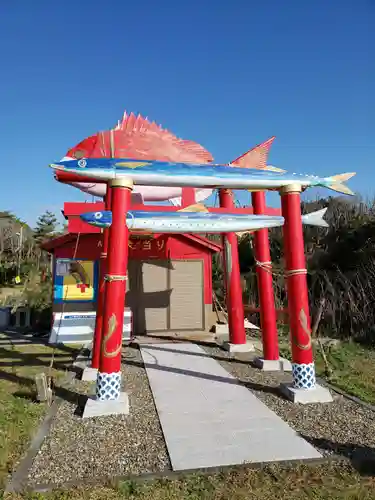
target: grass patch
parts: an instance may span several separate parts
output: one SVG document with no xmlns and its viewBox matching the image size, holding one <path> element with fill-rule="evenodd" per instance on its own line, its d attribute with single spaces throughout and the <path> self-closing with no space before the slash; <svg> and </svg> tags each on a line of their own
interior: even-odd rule
<svg viewBox="0 0 375 500">
<path fill-rule="evenodd" d="M 371 477 L 361 477 L 349 464 L 337 463 L 293 467 L 268 466 L 258 470 L 239 468 L 211 475 L 197 474 L 188 475 L 179 479 L 161 480 L 146 482 L 136 482 L 126 481 L 112 487 L 106 486 L 94 488 L 78 488 L 67 491 L 57 491 L 47 494 L 34 494 L 9 497 L 15 500 L 23 498 L 29 500 L 118 500 L 122 499 L 135 500 L 256 500 L 287 500 L 356 499 L 366 500 L 375 498 L 375 479 Z"/>
<path fill-rule="evenodd" d="M 125 481 L 114 484 L 97 487 L 85 486 L 42 494 L 7 495 L 7 500 L 158 500 L 302 500 L 306 499 L 317 500 L 356 499 L 366 500 L 375 498 L 375 477 L 362 475 L 347 462 L 320 465 L 284 466 L 266 466 L 262 469 L 254 470 L 241 467 L 214 474 L 191 474 L 178 478 L 143 482 L 139 481 Z M 34 374 L 48 370 L 52 353 L 52 348 L 36 345 L 26 346 L 1 346 L 0 375 L 0 481 L 4 481 L 7 475 L 27 447 L 30 439 L 46 410 L 46 405 L 34 403 L 32 399 L 34 394 Z M 375 353 L 355 344 L 347 344 L 329 349 L 328 354 L 335 376 L 341 379 L 347 391 L 351 383 L 355 386 L 358 396 L 369 395 L 375 387 L 375 377 L 371 372 L 371 365 L 375 360 Z M 56 350 L 54 368 L 52 374 L 57 380 L 64 375 L 70 364 L 74 351 Z M 321 374 L 324 369 L 323 361 L 318 351 L 316 355 L 317 372 Z M 283 355 L 289 354 L 286 350 Z"/>
<path fill-rule="evenodd" d="M 325 374 L 325 365 L 319 346 L 314 346 L 314 353 L 317 375 L 322 377 L 349 394 L 353 395 L 368 403 L 375 404 L 375 350 L 370 348 L 365 347 L 355 342 L 344 342 L 336 346 L 324 346 L 328 362 L 333 372 L 331 376 L 327 378 Z M 290 349 L 284 347 L 280 350 L 283 357 L 291 358 Z"/>
<path fill-rule="evenodd" d="M 334 374 L 328 380 L 348 393 L 352 394 L 369 403 L 375 404 L 375 373 L 374 369 L 375 363 L 375 350 L 364 347 L 357 343 L 352 342 L 348 342 L 337 346 L 332 346 L 327 349 L 327 357 Z M 317 372 L 324 374 L 325 367 L 320 351 L 318 351 L 316 357 Z"/>
<path fill-rule="evenodd" d="M 18 345 L 1 344 L 0 349 L 0 494 L 9 473 L 13 470 L 16 463 L 27 448 L 31 437 L 35 432 L 47 409 L 47 404 L 35 402 L 35 389 L 34 378 L 35 374 L 43 372 L 48 373 L 53 350 L 50 346 L 32 344 Z M 51 371 L 51 376 L 57 381 L 66 375 L 72 360 L 75 349 L 65 350 L 56 349 L 54 365 Z M 6 335 L 0 334 L 0 339 L 8 339 Z"/>
</svg>

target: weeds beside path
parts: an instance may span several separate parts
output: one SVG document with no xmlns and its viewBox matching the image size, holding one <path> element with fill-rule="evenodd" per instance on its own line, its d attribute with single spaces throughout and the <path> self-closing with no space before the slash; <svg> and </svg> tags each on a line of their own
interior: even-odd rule
<svg viewBox="0 0 375 500">
<path fill-rule="evenodd" d="M 324 465 L 306 465 L 294 467 L 268 466 L 263 469 L 257 470 L 248 469 L 241 467 L 225 472 L 211 475 L 197 474 L 191 474 L 178 479 L 159 480 L 141 483 L 126 481 L 113 486 L 91 487 L 84 487 L 63 491 L 57 491 L 50 493 L 8 497 L 14 500 L 122 500 L 276 500 L 325 500 L 348 499 L 369 500 L 375 498 L 375 481 L 373 477 L 361 477 L 349 464 L 335 463 Z"/>
<path fill-rule="evenodd" d="M 370 348 L 365 347 L 355 342 L 344 342 L 337 345 L 327 345 L 324 347 L 327 358 L 332 374 L 327 378 L 325 371 L 326 368 L 322 354 L 318 345 L 314 349 L 314 355 L 317 375 L 328 380 L 331 383 L 347 393 L 357 397 L 366 402 L 375 405 L 375 350 Z M 281 355 L 290 359 L 290 352 L 289 347 L 283 347 L 281 350 Z"/>
<path fill-rule="evenodd" d="M 53 352 L 52 348 L 41 343 L 12 344 L 10 335 L 0 334 L 0 492 L 4 487 L 7 477 L 28 447 L 31 438 L 36 431 L 39 423 L 49 407 L 44 403 L 36 403 L 35 398 L 35 389 L 34 378 L 36 374 L 41 372 L 50 373 L 56 382 L 67 373 L 76 350 L 70 348 L 58 349 L 54 350 L 54 362 L 51 370 L 50 365 Z"/>
</svg>

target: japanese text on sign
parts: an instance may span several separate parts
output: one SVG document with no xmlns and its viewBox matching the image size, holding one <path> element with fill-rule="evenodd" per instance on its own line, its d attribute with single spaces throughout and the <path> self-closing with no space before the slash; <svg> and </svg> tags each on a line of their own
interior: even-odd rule
<svg viewBox="0 0 375 500">
<path fill-rule="evenodd" d="M 129 248 L 132 250 L 139 250 L 148 251 L 146 252 L 152 251 L 159 252 L 165 249 L 165 240 L 163 239 L 155 239 L 136 240 L 130 239 L 129 242 Z"/>
</svg>

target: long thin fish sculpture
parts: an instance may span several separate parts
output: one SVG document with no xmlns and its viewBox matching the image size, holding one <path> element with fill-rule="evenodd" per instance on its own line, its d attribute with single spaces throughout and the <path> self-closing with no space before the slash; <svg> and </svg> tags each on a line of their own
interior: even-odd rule
<svg viewBox="0 0 375 500">
<path fill-rule="evenodd" d="M 135 184 L 155 186 L 186 186 L 204 188 L 256 189 L 263 190 L 278 190 L 284 186 L 295 184 L 300 185 L 302 189 L 315 186 L 325 187 L 334 191 L 351 195 L 355 194 L 343 182 L 349 179 L 356 173 L 348 173 L 325 177 L 285 173 L 276 173 L 268 171 L 258 171 L 227 165 L 181 163 L 127 159 L 115 159 L 100 158 L 63 161 L 50 165 L 54 170 L 69 172 L 85 178 L 95 179 L 102 182 L 106 182 L 116 178 L 130 178 Z"/>
<path fill-rule="evenodd" d="M 129 230 L 156 233 L 202 233 L 249 232 L 265 228 L 278 227 L 284 225 L 284 218 L 280 216 L 252 215 L 245 214 L 198 212 L 180 210 L 182 211 L 172 212 L 130 211 L 127 213 L 126 224 Z M 112 220 L 112 215 L 111 211 L 100 211 L 82 214 L 81 218 L 84 222 L 97 227 L 106 228 L 110 227 Z M 305 224 L 321 227 L 329 227 L 323 217 L 327 209 L 323 209 L 303 216 L 301 221 Z"/>
</svg>

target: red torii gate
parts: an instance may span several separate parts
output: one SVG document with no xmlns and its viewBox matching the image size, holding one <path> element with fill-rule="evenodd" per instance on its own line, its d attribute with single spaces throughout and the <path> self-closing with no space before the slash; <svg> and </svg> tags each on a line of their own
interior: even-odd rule
<svg viewBox="0 0 375 500">
<path fill-rule="evenodd" d="M 268 229 L 254 232 L 255 253 L 257 268 L 260 304 L 262 338 L 263 342 L 263 357 L 259 362 L 259 366 L 268 369 L 276 369 L 279 365 L 279 356 L 275 309 L 272 280 L 272 275 L 270 271 L 269 252 Z M 236 274 L 230 285 L 230 292 L 227 296 L 227 302 L 230 344 L 234 351 L 241 350 L 241 346 L 246 346 L 246 335 L 244 327 L 244 319 L 242 295 L 242 287 L 240 281 L 240 272 L 237 258 L 237 266 L 234 270 L 232 258 L 232 276 Z M 88 225 L 80 219 L 80 214 L 104 210 L 111 210 L 111 189 L 108 189 L 106 200 L 92 203 L 74 202 L 65 203 L 64 214 L 68 219 L 68 229 L 70 233 L 101 233 L 100 229 Z M 97 307 L 97 316 L 92 359 L 92 368 L 99 369 L 102 338 L 104 305 L 104 291 L 109 238 L 110 230 L 105 230 L 103 234 Z M 223 190 L 220 194 L 221 207 L 207 206 L 207 211 L 215 213 L 231 212 L 242 214 L 260 214 L 280 216 L 283 211 L 279 208 L 266 206 L 264 193 L 251 193 L 254 206 L 236 207 L 230 192 Z M 139 210 L 175 212 L 194 203 L 194 189 L 186 188 L 183 193 L 182 206 L 154 205 L 134 204 L 128 209 Z M 237 250 L 237 236 L 234 234 L 235 240 L 232 249 L 232 257 Z M 265 270 L 264 263 L 269 265 Z"/>
<path fill-rule="evenodd" d="M 240 350 L 242 346 L 246 346 L 246 335 L 244 325 L 244 317 L 242 291 L 238 258 L 234 257 L 237 250 L 237 237 L 233 232 L 232 263 L 232 279 L 230 287 L 226 286 L 230 347 L 233 351 Z M 278 360 L 278 344 L 272 284 L 272 276 L 266 272 L 267 283 L 260 288 L 260 294 L 261 316 L 266 318 L 266 322 L 261 320 L 264 354 L 264 359 L 271 361 Z M 68 229 L 70 233 L 74 233 L 101 232 L 99 228 L 89 226 L 80 219 L 80 214 L 111 209 L 111 189 L 108 193 L 104 202 L 86 203 L 66 203 L 64 207 L 64 214 L 68 219 Z M 97 308 L 97 316 L 92 359 L 92 368 L 99 369 L 100 348 L 101 343 L 104 303 L 104 281 L 106 261 L 108 253 L 108 243 L 109 231 L 105 230 L 103 236 L 100 269 Z M 175 212 L 194 203 L 194 189 L 187 188 L 183 190 L 182 207 L 159 205 L 149 205 L 137 204 L 131 205 L 131 210 L 141 210 Z M 241 214 L 254 214 L 253 206 L 235 207 L 231 195 L 225 199 L 228 194 L 223 189 L 220 195 L 221 207 L 206 207 L 209 212 L 218 213 L 230 212 Z M 266 215 L 281 216 L 281 209 L 264 206 L 262 213 Z M 265 296 L 272 296 L 272 300 L 261 300 Z M 276 330 L 276 336 L 270 335 L 269 330 Z M 267 246 L 268 246 L 268 231 L 265 229 Z M 269 318 L 274 315 L 274 324 Z M 223 190 L 224 194 L 224 204 L 223 202 Z"/>
<path fill-rule="evenodd" d="M 126 214 L 130 209 L 139 210 L 145 209 L 145 205 L 131 205 L 132 181 L 125 179 L 114 179 L 108 183 L 105 202 L 80 205 L 80 212 L 65 214 L 78 217 L 69 221 L 69 232 L 85 232 L 85 225 L 79 218 L 79 214 L 88 211 L 112 210 L 112 226 L 104 231 L 101 264 L 96 326 L 94 340 L 92 367 L 98 369 L 97 388 L 97 401 L 117 400 L 120 396 L 122 329 L 126 287 L 129 231 L 126 225 Z M 280 191 L 282 205 L 281 214 L 285 217 L 284 232 L 284 241 L 290 329 L 292 348 L 292 362 L 294 385 L 286 388 L 289 397 L 305 402 L 331 399 L 326 394 L 318 398 L 315 391 L 309 391 L 312 396 L 306 396 L 306 392 L 300 400 L 296 395 L 300 389 L 316 389 L 315 372 L 312 350 L 306 272 L 300 204 L 300 185 L 290 185 Z M 255 232 L 255 250 L 261 311 L 261 325 L 263 340 L 264 361 L 279 363 L 275 308 L 272 281 L 270 255 L 267 229 Z M 246 340 L 242 295 L 239 267 L 237 237 L 233 232 L 222 236 L 227 247 L 225 266 L 228 318 L 231 346 L 246 346 Z M 280 215 L 280 210 L 266 207 L 264 192 L 252 193 L 253 207 L 235 208 L 230 190 L 219 190 L 220 207 L 206 207 L 211 212 L 226 212 L 255 214 Z M 182 206 L 190 206 L 194 199 L 194 190 L 185 187 Z M 59 182 L 81 182 L 81 177 L 64 173 L 64 178 L 59 177 Z M 177 211 L 180 207 L 166 206 L 162 205 L 163 211 Z M 160 210 L 161 205 L 147 205 L 147 210 L 153 211 Z M 91 182 L 90 178 L 84 182 Z"/>
</svg>

